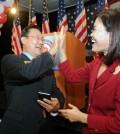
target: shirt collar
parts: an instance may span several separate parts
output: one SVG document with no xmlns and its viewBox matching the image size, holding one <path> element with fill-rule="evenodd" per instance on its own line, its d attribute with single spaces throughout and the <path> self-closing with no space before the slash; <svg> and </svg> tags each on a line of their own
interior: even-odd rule
<svg viewBox="0 0 120 134">
<path fill-rule="evenodd" d="M 31 60 L 34 58 L 33 56 L 26 52 L 21 52 L 25 55 Z"/>
</svg>

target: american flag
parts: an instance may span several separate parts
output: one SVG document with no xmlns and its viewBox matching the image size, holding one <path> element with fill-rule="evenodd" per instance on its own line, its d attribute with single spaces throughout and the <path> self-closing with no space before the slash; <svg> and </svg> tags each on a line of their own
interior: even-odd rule
<svg viewBox="0 0 120 134">
<path fill-rule="evenodd" d="M 43 16 L 42 29 L 42 33 L 49 33 L 50 31 L 49 21 L 47 7 L 46 0 L 44 0 L 43 3 Z"/>
<path fill-rule="evenodd" d="M 86 11 L 87 21 L 87 25 L 88 37 L 88 41 L 86 45 L 86 48 L 88 53 L 86 54 L 91 55 L 92 55 L 91 48 L 92 50 L 92 47 L 91 36 L 90 36 L 92 32 L 95 18 L 97 11 L 97 4 L 95 3 L 96 4 L 91 4 L 87 6 L 86 7 Z"/>
<path fill-rule="evenodd" d="M 105 5 L 104 9 L 108 9 L 109 5 L 108 7 L 108 2 L 109 1 L 105 0 Z"/>
<path fill-rule="evenodd" d="M 30 1 L 29 12 L 29 21 L 28 25 L 37 25 L 36 17 L 33 5 L 32 0 Z"/>
<path fill-rule="evenodd" d="M 75 36 L 84 44 L 88 43 L 87 42 L 88 37 L 87 34 L 87 25 L 86 18 L 86 14 L 84 6 L 83 0 L 79 1 L 81 0 L 77 0 L 76 9 L 76 13 L 75 28 Z"/>
<path fill-rule="evenodd" d="M 76 16 L 76 11 L 74 10 L 69 10 L 71 11 L 67 11 L 68 25 L 68 31 L 72 33 L 74 35 L 75 22 Z"/>
<path fill-rule="evenodd" d="M 59 0 L 59 5 L 58 12 L 57 25 L 57 31 L 60 31 L 61 27 L 64 26 L 64 30 L 65 32 L 68 31 L 68 26 L 67 15 L 65 9 L 65 4 L 64 0 Z"/>
<path fill-rule="evenodd" d="M 98 8 L 98 12 L 99 12 L 105 9 L 108 9 L 108 4 L 107 0 L 98 0 L 98 5 L 97 3 L 98 7 L 97 10 Z"/>
<path fill-rule="evenodd" d="M 20 19 L 18 15 L 16 15 L 14 21 L 13 22 L 12 35 L 11 39 L 12 51 L 13 51 L 15 55 L 20 55 L 22 51 L 19 39 L 20 38 L 21 28 Z"/>
</svg>

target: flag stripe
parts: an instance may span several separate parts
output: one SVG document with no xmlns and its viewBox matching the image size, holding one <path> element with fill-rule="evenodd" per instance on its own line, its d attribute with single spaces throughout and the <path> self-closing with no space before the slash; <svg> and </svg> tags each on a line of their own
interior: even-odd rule
<svg viewBox="0 0 120 134">
<path fill-rule="evenodd" d="M 65 30 L 66 29 L 67 32 L 68 28 L 68 24 L 67 20 L 66 16 L 63 17 L 66 18 L 66 19 L 63 19 L 65 20 L 61 22 L 59 28 L 60 31 L 63 25 Z"/>
<path fill-rule="evenodd" d="M 44 0 L 43 3 L 43 16 L 42 20 L 43 18 L 42 25 L 42 33 L 49 33 L 50 31 L 49 20 L 48 16 L 48 12 L 47 7 L 46 0 Z"/>
<path fill-rule="evenodd" d="M 57 31 L 60 31 L 62 26 L 64 26 L 64 30 L 65 32 L 68 31 L 68 26 L 67 15 L 65 9 L 65 1 L 63 0 L 59 0 L 58 14 L 57 21 Z"/>
<path fill-rule="evenodd" d="M 42 29 L 43 33 L 49 33 L 50 32 L 49 29 L 49 25 L 48 21 L 44 21 L 42 24 Z"/>
<path fill-rule="evenodd" d="M 20 54 L 19 48 L 17 44 L 17 41 L 15 37 L 13 37 L 14 44 L 15 54 L 18 55 Z"/>
<path fill-rule="evenodd" d="M 83 3 L 83 1 L 81 1 L 77 0 L 77 2 L 76 6 L 77 4 L 76 9 L 76 13 L 75 28 L 75 36 L 84 44 L 88 43 L 87 42 L 88 37 L 87 34 L 87 29 L 86 14 L 85 9 Z"/>
<path fill-rule="evenodd" d="M 78 19 L 78 18 L 81 18 L 79 17 L 78 16 L 77 20 L 80 20 L 76 23 L 75 32 L 76 32 L 79 27 L 82 26 L 84 27 L 86 23 L 87 22 L 83 22 L 86 21 L 86 15 L 85 15 L 80 19 Z M 82 24 L 82 25 L 81 26 L 81 24 Z"/>
<path fill-rule="evenodd" d="M 81 40 L 85 38 L 87 31 L 86 33 L 86 28 L 88 27 L 83 27 L 82 29 L 77 36 L 79 38 L 81 38 Z M 85 35 L 85 36 L 84 37 L 84 35 Z"/>
<path fill-rule="evenodd" d="M 34 8 L 32 2 L 29 7 L 29 21 L 28 25 L 37 25 L 37 22 L 35 13 Z"/>
<path fill-rule="evenodd" d="M 109 1 L 105 0 L 105 9 L 108 9 L 108 2 Z"/>
<path fill-rule="evenodd" d="M 86 44 L 88 40 L 88 36 L 86 36 L 87 34 L 87 32 L 84 33 L 85 37 L 83 39 L 83 44 Z"/>
<path fill-rule="evenodd" d="M 18 15 L 16 15 L 13 22 L 12 35 L 11 40 L 12 50 L 15 54 L 16 55 L 20 55 L 22 51 L 21 46 L 19 41 L 21 30 L 20 20 Z"/>
</svg>

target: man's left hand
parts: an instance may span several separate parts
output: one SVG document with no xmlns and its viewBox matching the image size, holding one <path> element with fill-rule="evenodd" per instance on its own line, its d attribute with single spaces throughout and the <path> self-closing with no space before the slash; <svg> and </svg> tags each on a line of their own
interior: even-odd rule
<svg viewBox="0 0 120 134">
<path fill-rule="evenodd" d="M 50 112 L 54 112 L 58 110 L 60 108 L 60 104 L 57 98 L 51 98 L 51 100 L 45 99 L 44 97 L 43 101 L 41 100 L 37 100 L 37 101 L 42 107 L 46 109 L 46 111 Z"/>
</svg>

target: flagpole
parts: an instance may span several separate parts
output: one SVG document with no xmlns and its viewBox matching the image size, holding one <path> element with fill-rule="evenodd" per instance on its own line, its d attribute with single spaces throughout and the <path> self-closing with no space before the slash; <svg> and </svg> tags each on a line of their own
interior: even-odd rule
<svg viewBox="0 0 120 134">
<path fill-rule="evenodd" d="M 19 15 L 19 13 L 18 2 L 20 1 L 16 0 L 15 0 L 16 4 L 16 8 L 17 10 L 16 14 Z"/>
<path fill-rule="evenodd" d="M 18 2 L 20 1 L 16 0 L 15 1 L 14 5 L 16 9 L 16 13 L 14 17 L 12 30 L 11 43 L 12 47 L 12 51 L 13 51 L 15 55 L 20 55 L 22 51 L 22 50 L 19 39 L 20 39 L 21 30 L 21 26 L 20 22 L 19 13 Z"/>
<path fill-rule="evenodd" d="M 14 0 L 14 6 L 12 6 L 16 9 L 16 13 L 14 13 L 14 16 L 18 15 L 18 0 Z"/>
<path fill-rule="evenodd" d="M 30 18 L 31 14 L 31 9 L 33 1 L 31 0 L 30 0 L 29 7 L 29 25 L 33 24 L 32 23 Z"/>
</svg>

